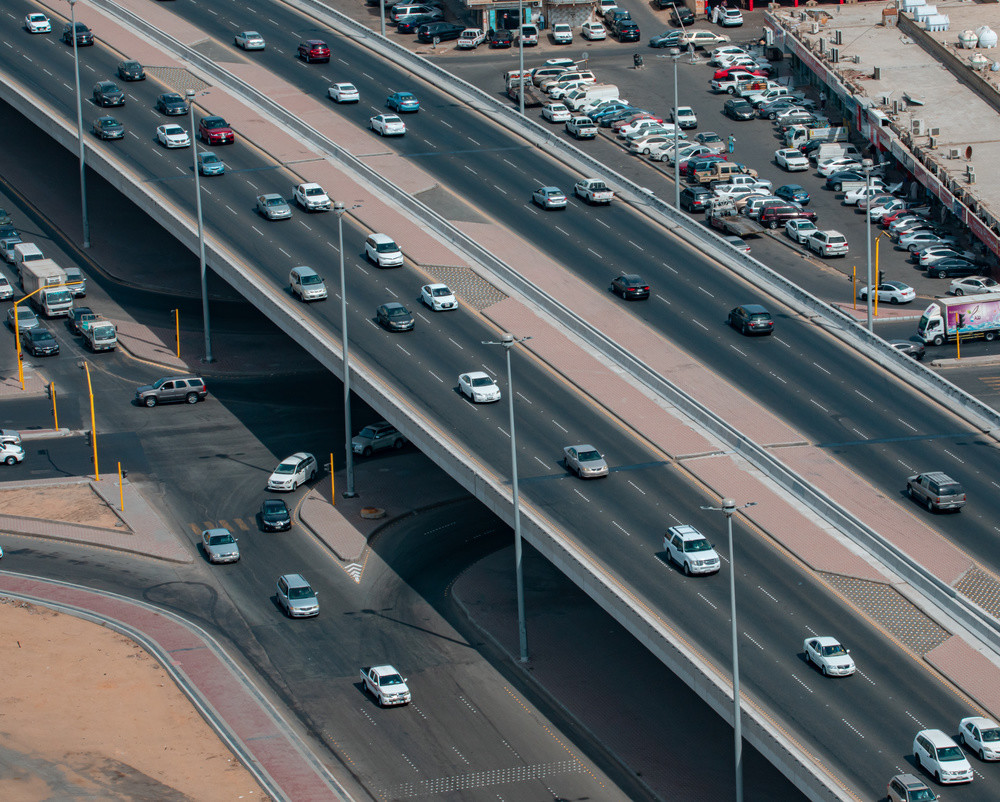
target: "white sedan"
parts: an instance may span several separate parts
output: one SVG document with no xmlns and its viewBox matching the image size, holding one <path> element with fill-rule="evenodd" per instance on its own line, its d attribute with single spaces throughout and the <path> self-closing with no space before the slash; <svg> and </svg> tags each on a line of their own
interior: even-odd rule
<svg viewBox="0 0 1000 802">
<path fill-rule="evenodd" d="M 35 34 L 51 32 L 51 21 L 45 14 L 37 12 L 31 12 L 25 18 L 25 27 L 28 32 Z"/>
<path fill-rule="evenodd" d="M 818 227 L 811 221 L 799 218 L 788 220 L 785 225 L 785 231 L 788 237 L 800 244 L 804 244 L 813 233 L 818 231 Z"/>
<path fill-rule="evenodd" d="M 878 285 L 877 296 L 879 303 L 883 303 L 887 302 L 894 305 L 904 303 L 909 303 L 915 299 L 915 292 L 914 288 L 902 282 L 896 281 L 884 281 Z M 858 289 L 857 296 L 859 300 L 866 300 L 868 296 L 869 288 L 864 285 Z"/>
<path fill-rule="evenodd" d="M 597 22 L 587 22 L 582 25 L 582 37 L 589 40 L 602 40 L 606 39 L 606 31 L 603 25 Z"/>
<path fill-rule="evenodd" d="M 455 296 L 451 290 L 444 284 L 431 284 L 422 286 L 421 291 L 421 301 L 427 306 L 434 311 L 444 311 L 457 309 L 457 301 Z"/>
<path fill-rule="evenodd" d="M 187 131 L 177 124 L 167 124 L 156 127 L 156 138 L 162 145 L 168 148 L 189 147 L 191 143 L 190 137 Z"/>
<path fill-rule="evenodd" d="M 869 187 L 862 186 L 847 192 L 844 197 L 843 202 L 846 205 L 860 205 L 862 200 L 873 199 L 879 196 L 884 196 L 885 192 L 884 188 L 874 185 Z"/>
<path fill-rule="evenodd" d="M 807 157 L 797 148 L 788 148 L 775 151 L 775 160 L 778 166 L 790 172 L 795 171 L 804 171 L 809 169 L 809 162 Z"/>
<path fill-rule="evenodd" d="M 328 90 L 328 96 L 337 103 L 348 103 L 359 102 L 360 97 L 359 91 L 353 84 L 345 82 L 333 84 Z"/>
<path fill-rule="evenodd" d="M 1000 283 L 989 277 L 979 277 L 971 276 L 953 280 L 949 288 L 949 293 L 959 296 L 970 294 L 1000 293 Z"/>
<path fill-rule="evenodd" d="M 404 122 L 399 116 L 392 114 L 381 114 L 370 118 L 370 128 L 382 136 L 400 136 L 406 134 L 406 127 Z"/>
<path fill-rule="evenodd" d="M 978 755 L 982 761 L 1000 761 L 1000 725 L 990 719 L 978 716 L 961 719 L 958 740 Z"/>
<path fill-rule="evenodd" d="M 806 661 L 815 665 L 820 669 L 824 676 L 848 676 L 854 674 L 856 669 L 854 661 L 849 655 L 849 651 L 835 638 L 827 636 L 821 636 L 805 639 L 804 646 Z"/>
<path fill-rule="evenodd" d="M 821 161 L 817 164 L 817 170 L 823 177 L 827 177 L 836 172 L 847 170 L 861 169 L 861 164 L 855 160 L 848 157 L 832 157 Z"/>
<path fill-rule="evenodd" d="M 24 459 L 25 453 L 22 446 L 9 443 L 4 443 L 0 445 L 0 461 L 7 465 L 13 465 L 20 462 Z"/>
<path fill-rule="evenodd" d="M 234 45 L 245 50 L 265 50 L 266 46 L 265 40 L 259 32 L 253 31 L 243 31 L 236 34 L 234 38 Z"/>
<path fill-rule="evenodd" d="M 560 102 L 551 102 L 543 105 L 541 115 L 545 119 L 551 122 L 564 122 L 570 119 L 571 114 L 567 106 Z"/>
<path fill-rule="evenodd" d="M 495 381 L 487 373 L 480 371 L 461 374 L 458 379 L 460 391 L 474 403 L 490 403 L 499 401 L 501 397 L 501 392 Z"/>
</svg>

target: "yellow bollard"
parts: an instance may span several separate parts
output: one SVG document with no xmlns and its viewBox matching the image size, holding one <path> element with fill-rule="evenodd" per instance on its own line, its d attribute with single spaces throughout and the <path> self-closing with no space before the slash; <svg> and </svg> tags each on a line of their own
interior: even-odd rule
<svg viewBox="0 0 1000 802">
<path fill-rule="evenodd" d="M 330 456 L 330 466 L 331 488 L 331 502 L 334 507 L 335 505 L 335 500 L 336 496 L 335 491 L 335 484 L 334 469 L 333 454 L 331 451 Z"/>
<path fill-rule="evenodd" d="M 52 402 L 54 421 L 54 427 L 57 432 L 59 429 L 57 407 L 56 388 L 54 382 L 50 382 L 50 395 Z"/>
<path fill-rule="evenodd" d="M 117 464 L 118 468 L 118 473 L 120 493 L 120 508 L 123 513 L 125 509 L 123 493 L 123 477 L 120 460 Z"/>
</svg>

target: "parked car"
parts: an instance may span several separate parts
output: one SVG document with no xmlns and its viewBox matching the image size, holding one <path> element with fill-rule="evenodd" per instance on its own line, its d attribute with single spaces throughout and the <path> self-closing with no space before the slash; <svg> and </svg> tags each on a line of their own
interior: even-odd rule
<svg viewBox="0 0 1000 802">
<path fill-rule="evenodd" d="M 693 10 L 682 4 L 678 5 L 674 0 L 667 0 L 666 5 L 663 4 L 663 0 L 660 0 L 660 8 L 671 7 L 671 12 L 669 16 L 671 24 L 681 27 L 692 26 L 695 22 L 695 15 Z"/>
<path fill-rule="evenodd" d="M 239 562 L 240 554 L 237 540 L 227 528 L 215 528 L 202 531 L 202 547 L 209 562 L 213 564 Z"/>
<path fill-rule="evenodd" d="M 376 311 L 376 321 L 384 328 L 390 331 L 411 331 L 414 327 L 414 319 L 412 314 L 404 305 L 397 302 L 389 302 L 378 307 Z"/>
<path fill-rule="evenodd" d="M 512 47 L 514 40 L 514 36 L 512 31 L 505 29 L 490 29 L 487 34 L 487 38 L 490 48 L 508 48 Z"/>
<path fill-rule="evenodd" d="M 352 437 L 352 452 L 367 457 L 378 451 L 388 449 L 401 450 L 408 441 L 393 425 L 385 421 L 380 421 L 364 427 L 359 434 Z"/>
<path fill-rule="evenodd" d="M 778 197 L 801 206 L 807 206 L 811 199 L 809 194 L 802 186 L 795 184 L 787 184 L 779 187 L 775 190 L 774 194 Z"/>
<path fill-rule="evenodd" d="M 319 614 L 318 594 L 311 587 L 301 574 L 286 574 L 278 578 L 276 597 L 279 605 L 289 618 L 304 617 L 313 617 Z"/>
<path fill-rule="evenodd" d="M 148 407 L 153 407 L 157 404 L 183 402 L 194 404 L 207 398 L 207 388 L 203 379 L 199 377 L 188 375 L 164 377 L 149 385 L 144 385 L 137 388 L 135 398 L 138 404 Z"/>
<path fill-rule="evenodd" d="M 680 205 L 689 212 L 700 211 L 704 211 L 708 206 L 712 198 L 715 197 L 713 192 L 705 187 L 698 186 L 696 187 L 685 187 L 680 194 Z"/>
<path fill-rule="evenodd" d="M 775 163 L 787 171 L 804 171 L 809 169 L 809 164 L 808 160 L 802 152 L 797 148 L 788 148 L 775 151 Z"/>
<path fill-rule="evenodd" d="M 775 205 L 763 207 L 758 214 L 758 218 L 761 224 L 773 230 L 784 226 L 789 220 L 798 219 L 815 220 L 817 216 L 815 212 L 796 205 L 783 202 Z"/>
<path fill-rule="evenodd" d="M 581 28 L 581 33 L 584 38 L 593 41 L 602 40 L 606 39 L 606 31 L 603 25 L 597 22 L 584 22 Z"/>
<path fill-rule="evenodd" d="M 893 305 L 912 302 L 915 298 L 915 292 L 914 288 L 902 282 L 896 281 L 884 281 L 878 285 L 876 296 L 879 303 L 889 303 Z M 856 293 L 859 300 L 867 300 L 870 289 L 866 286 L 861 286 Z"/>
<path fill-rule="evenodd" d="M 609 467 L 603 456 L 591 444 L 568 446 L 563 449 L 565 467 L 580 478 L 594 478 L 607 477 L 609 473 Z"/>
<path fill-rule="evenodd" d="M 267 489 L 273 491 L 293 491 L 303 484 L 313 479 L 318 474 L 318 465 L 314 456 L 307 452 L 297 452 L 279 463 L 268 479 L 267 484 Z"/>
<path fill-rule="evenodd" d="M 9 466 L 19 463 L 24 459 L 25 453 L 22 446 L 8 442 L 0 443 L 0 461 Z"/>
<path fill-rule="evenodd" d="M 259 514 L 260 522 L 260 528 L 264 531 L 285 531 L 290 529 L 292 525 L 291 515 L 284 500 L 278 499 L 265 499 L 262 503 Z"/>
<path fill-rule="evenodd" d="M 417 30 L 417 40 L 424 43 L 433 43 L 436 38 L 439 41 L 446 41 L 458 39 L 466 28 L 460 24 L 439 21 L 420 26 Z"/>
<path fill-rule="evenodd" d="M 396 29 L 399 34 L 415 34 L 421 26 L 440 21 L 443 13 L 439 11 L 436 13 L 429 13 L 417 14 L 401 17 L 396 24 Z"/>
<path fill-rule="evenodd" d="M 824 676 L 849 676 L 855 673 L 856 667 L 853 658 L 850 657 L 849 652 L 837 639 L 827 636 L 819 636 L 805 639 L 804 648 L 806 662 L 815 665 Z"/>
<path fill-rule="evenodd" d="M 668 30 L 661 34 L 657 35 L 651 37 L 648 43 L 650 47 L 657 48 L 682 47 L 681 38 L 684 32 L 677 30 Z"/>
<path fill-rule="evenodd" d="M 573 39 L 572 28 L 567 23 L 557 23 L 552 26 L 551 34 L 552 40 L 555 44 L 572 44 Z"/>
<path fill-rule="evenodd" d="M 993 293 L 1000 293 L 1000 283 L 989 277 L 966 277 L 964 278 L 958 278 L 951 282 L 949 289 L 949 293 L 959 296 L 970 294 Z"/>
<path fill-rule="evenodd" d="M 745 98 L 731 98 L 726 100 L 724 107 L 724 114 L 734 120 L 749 120 L 753 119 L 755 115 L 753 106 Z"/>
<path fill-rule="evenodd" d="M 641 38 L 641 34 L 639 26 L 635 21 L 630 19 L 626 20 L 619 20 L 614 25 L 614 33 L 619 42 L 638 42 Z"/>
<path fill-rule="evenodd" d="M 907 480 L 907 495 L 916 502 L 924 504 L 930 512 L 945 510 L 960 510 L 966 503 L 966 493 L 961 484 L 943 472 L 936 471 L 910 476 Z"/>
<path fill-rule="evenodd" d="M 731 7 L 720 8 L 718 24 L 723 27 L 735 27 L 742 26 L 744 22 L 742 14 L 739 8 Z"/>
<path fill-rule="evenodd" d="M 774 326 L 774 321 L 772 316 L 765 307 L 759 304 L 744 304 L 731 310 L 728 317 L 728 322 L 731 327 L 738 330 L 743 334 L 772 334 Z"/>
<path fill-rule="evenodd" d="M 922 247 L 913 253 L 913 257 L 920 266 L 927 266 L 947 258 L 957 258 L 972 261 L 976 261 L 976 255 L 973 251 L 963 250 L 955 246 L 938 244 L 933 244 Z"/>
<path fill-rule="evenodd" d="M 979 266 L 967 260 L 959 259 L 947 258 L 934 263 L 927 268 L 927 275 L 933 278 L 946 278 L 972 276 L 982 273 L 983 269 Z"/>
</svg>

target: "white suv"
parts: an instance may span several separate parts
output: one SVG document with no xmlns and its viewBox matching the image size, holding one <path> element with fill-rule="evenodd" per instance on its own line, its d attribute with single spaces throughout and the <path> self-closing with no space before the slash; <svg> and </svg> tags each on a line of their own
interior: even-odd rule
<svg viewBox="0 0 1000 802">
<path fill-rule="evenodd" d="M 944 784 L 971 782 L 973 778 L 973 771 L 961 748 L 947 735 L 939 729 L 927 729 L 918 732 L 914 739 L 913 746 L 916 765 L 931 773 L 937 782 Z"/>
<path fill-rule="evenodd" d="M 365 254 L 367 258 L 381 268 L 402 266 L 404 262 L 403 255 L 398 245 L 387 235 L 380 233 L 372 233 L 365 240 Z"/>
<path fill-rule="evenodd" d="M 847 240 L 840 232 L 833 230 L 822 230 L 814 232 L 805 242 L 808 248 L 821 256 L 846 256 L 849 249 Z"/>
<path fill-rule="evenodd" d="M 558 23 L 552 26 L 552 39 L 554 43 L 561 44 L 572 44 L 573 36 L 570 25 L 563 23 Z"/>
<path fill-rule="evenodd" d="M 318 471 L 316 459 L 312 454 L 304 452 L 297 452 L 281 462 L 270 476 L 267 483 L 267 489 L 274 491 L 294 491 L 302 484 L 314 478 Z"/>
<path fill-rule="evenodd" d="M 670 527 L 664 537 L 663 546 L 669 560 L 680 566 L 686 575 L 715 573 L 720 570 L 721 562 L 718 554 L 701 532 L 689 524 Z"/>
</svg>

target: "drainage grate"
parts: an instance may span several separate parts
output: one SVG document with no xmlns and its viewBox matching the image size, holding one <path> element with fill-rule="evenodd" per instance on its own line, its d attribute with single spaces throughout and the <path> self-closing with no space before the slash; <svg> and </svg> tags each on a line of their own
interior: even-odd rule
<svg viewBox="0 0 1000 802">
<path fill-rule="evenodd" d="M 929 618 L 890 585 L 840 575 L 822 573 L 826 581 L 888 631 L 908 648 L 917 654 L 922 656 L 949 638 L 950 634 Z"/>
<path fill-rule="evenodd" d="M 424 269 L 442 283 L 447 284 L 452 291 L 470 306 L 480 311 L 507 298 L 505 294 L 468 267 L 428 266 L 424 265 Z"/>
</svg>

